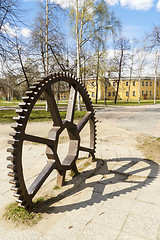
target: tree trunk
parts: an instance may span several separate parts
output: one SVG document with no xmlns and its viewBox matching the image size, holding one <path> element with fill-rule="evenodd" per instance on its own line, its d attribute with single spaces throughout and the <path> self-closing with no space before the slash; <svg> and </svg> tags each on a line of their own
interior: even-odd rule
<svg viewBox="0 0 160 240">
<path fill-rule="evenodd" d="M 80 79 L 80 50 L 81 52 L 79 37 L 78 22 L 78 16 L 79 18 L 78 13 L 78 4 L 79 4 L 78 0 L 76 2 L 76 33 L 77 49 L 77 77 L 79 81 Z M 81 111 L 81 101 L 79 92 L 77 92 L 77 105 L 78 111 Z"/>
<path fill-rule="evenodd" d="M 119 85 L 121 78 L 122 67 L 123 55 L 124 53 L 122 48 L 121 50 L 121 55 L 119 63 L 119 75 L 117 85 L 117 89 L 115 97 L 115 99 L 114 103 L 116 104 L 117 102 L 119 87 Z"/>
<path fill-rule="evenodd" d="M 117 82 L 117 88 L 115 98 L 114 104 L 115 103 L 116 105 L 117 101 L 119 88 L 120 78 Z"/>
<path fill-rule="evenodd" d="M 18 46 L 17 45 L 18 55 L 20 62 L 23 73 L 28 87 L 29 89 L 30 86 L 27 75 L 26 76 L 26 72 L 24 68 L 23 62 L 21 56 L 20 50 Z"/>
<path fill-rule="evenodd" d="M 105 90 L 104 103 L 106 107 L 107 94 L 107 82 L 105 77 Z M 108 78 L 108 80 L 109 80 L 109 79 Z"/>
<path fill-rule="evenodd" d="M 49 61 L 48 56 L 48 0 L 46 0 L 46 31 L 45 40 L 46 54 L 46 74 L 48 74 L 48 66 L 49 64 L 48 59 Z M 48 111 L 49 110 L 47 100 L 46 103 L 46 111 Z"/>
<path fill-rule="evenodd" d="M 45 39 L 46 53 L 46 74 L 48 74 L 48 64 L 49 66 L 48 59 L 48 0 L 46 0 L 46 32 Z"/>
<path fill-rule="evenodd" d="M 141 76 L 139 74 L 139 99 L 138 103 L 140 103 L 141 90 Z"/>
<path fill-rule="evenodd" d="M 98 49 L 97 62 L 97 68 L 96 81 L 96 103 L 97 105 L 98 97 L 98 86 L 99 72 L 99 57 L 100 59 L 99 55 L 99 51 Z"/>
<path fill-rule="evenodd" d="M 157 38 L 156 41 L 156 51 L 155 55 L 156 53 L 155 60 L 155 74 L 154 87 L 154 105 L 156 102 L 156 89 L 157 75 L 157 61 L 158 63 L 157 58 Z"/>
</svg>

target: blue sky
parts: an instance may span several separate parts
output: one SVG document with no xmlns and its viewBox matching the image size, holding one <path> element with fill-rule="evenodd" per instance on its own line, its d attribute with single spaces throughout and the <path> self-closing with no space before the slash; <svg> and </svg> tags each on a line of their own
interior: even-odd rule
<svg viewBox="0 0 160 240">
<path fill-rule="evenodd" d="M 158 25 L 160 22 L 160 0 L 106 0 L 106 1 L 109 5 L 111 9 L 113 9 L 117 17 L 121 20 L 123 27 L 123 35 L 130 39 L 136 38 L 140 39 L 144 37 L 144 33 L 148 33 L 152 31 L 154 25 Z M 28 18 L 28 24 L 31 24 L 33 21 L 33 17 L 37 15 L 36 14 L 38 9 L 38 0 L 33 1 L 29 0 L 20 0 L 22 1 L 22 5 L 24 9 L 28 9 L 27 20 Z M 67 7 L 68 5 L 69 0 L 51 0 L 53 1 L 60 4 L 63 8 Z"/>
<path fill-rule="evenodd" d="M 156 5 L 147 10 L 137 10 L 125 7 L 123 7 L 119 5 L 113 5 L 112 8 L 120 19 L 122 23 L 123 27 L 123 33 L 128 39 L 139 38 L 137 39 L 143 38 L 144 34 L 152 31 L 154 25 L 159 25 L 160 23 L 160 12 L 156 7 Z M 138 0 L 140 1 L 142 0 Z"/>
</svg>

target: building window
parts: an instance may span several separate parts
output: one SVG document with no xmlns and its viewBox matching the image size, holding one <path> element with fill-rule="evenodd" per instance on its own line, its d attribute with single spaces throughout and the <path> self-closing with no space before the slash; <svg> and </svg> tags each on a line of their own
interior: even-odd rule
<svg viewBox="0 0 160 240">
<path fill-rule="evenodd" d="M 142 95 L 144 95 L 144 91 L 142 91 Z"/>
<path fill-rule="evenodd" d="M 109 86 L 111 86 L 111 83 L 109 81 Z"/>
<path fill-rule="evenodd" d="M 126 96 L 129 96 L 129 92 L 127 90 L 126 92 Z"/>
<path fill-rule="evenodd" d="M 109 98 L 111 96 L 111 92 L 109 92 L 108 94 Z"/>
<path fill-rule="evenodd" d="M 115 96 L 115 92 L 113 92 L 112 94 L 113 98 Z"/>
<path fill-rule="evenodd" d="M 152 86 L 152 82 L 150 82 L 150 86 Z"/>
<path fill-rule="evenodd" d="M 135 96 L 135 91 L 133 91 L 133 96 Z"/>
<path fill-rule="evenodd" d="M 157 91 L 157 97 L 159 95 L 159 91 Z"/>
<path fill-rule="evenodd" d="M 126 86 L 128 86 L 128 80 L 126 83 Z"/>
<path fill-rule="evenodd" d="M 135 81 L 133 81 L 133 86 L 135 86 Z"/>
<path fill-rule="evenodd" d="M 159 82 L 157 82 L 157 86 L 159 86 Z"/>
<path fill-rule="evenodd" d="M 150 91 L 150 96 L 152 96 L 152 91 Z"/>
<path fill-rule="evenodd" d="M 93 85 L 91 86 L 94 86 L 94 82 L 90 83 Z"/>
<path fill-rule="evenodd" d="M 115 82 L 113 82 L 113 86 L 115 86 Z"/>
<path fill-rule="evenodd" d="M 95 93 L 93 91 L 92 93 L 92 97 L 95 97 Z"/>
<path fill-rule="evenodd" d="M 146 86 L 148 86 L 148 80 L 146 83 Z"/>
<path fill-rule="evenodd" d="M 148 95 L 148 91 L 146 91 L 146 95 Z"/>
<path fill-rule="evenodd" d="M 144 80 L 142 83 L 142 86 L 144 86 Z"/>
</svg>

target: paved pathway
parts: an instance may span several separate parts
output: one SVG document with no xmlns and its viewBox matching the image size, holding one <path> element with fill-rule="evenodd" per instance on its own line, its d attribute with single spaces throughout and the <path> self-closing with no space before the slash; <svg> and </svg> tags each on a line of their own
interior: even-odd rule
<svg viewBox="0 0 160 240">
<path fill-rule="evenodd" d="M 142 153 L 136 148 L 137 144 L 137 136 L 142 133 L 154 136 L 160 137 L 160 105 L 155 106 L 125 107 L 107 108 L 96 113 L 98 121 L 97 126 L 98 137 L 97 144 L 97 157 L 103 159 L 98 161 L 98 166 L 94 163 L 88 167 L 85 171 L 74 180 L 69 182 L 64 188 L 64 193 L 62 197 L 58 202 L 54 202 L 55 198 L 51 198 L 45 211 L 44 217 L 38 224 L 33 227 L 27 227 L 23 228 L 19 226 L 15 227 L 11 224 L 0 219 L 0 239 L 12 239 L 45 240 L 49 239 L 62 240 L 99 240 L 103 239 L 107 240 L 141 240 L 139 239 L 153 240 L 160 239 L 160 185 L 159 166 L 151 161 L 145 159 Z M 5 135 L 9 130 L 8 125 L 0 125 L 1 144 L 0 149 L 0 179 L 1 183 L 0 188 L 1 195 L 0 196 L 1 205 L 0 209 L 2 214 L 4 208 L 8 203 L 13 201 L 9 188 L 6 166 L 6 147 L 5 142 L 9 137 Z"/>
</svg>

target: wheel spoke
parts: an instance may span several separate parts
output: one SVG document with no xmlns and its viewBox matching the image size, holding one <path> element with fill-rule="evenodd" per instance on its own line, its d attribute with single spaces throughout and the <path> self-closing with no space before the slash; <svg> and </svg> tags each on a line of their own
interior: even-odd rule
<svg viewBox="0 0 160 240">
<path fill-rule="evenodd" d="M 35 180 L 29 188 L 28 190 L 28 194 L 32 196 L 33 197 L 37 192 L 47 178 L 53 170 L 55 167 L 55 161 L 48 161 L 48 162 L 39 174 Z"/>
<path fill-rule="evenodd" d="M 92 112 L 87 112 L 85 115 L 78 124 L 77 127 L 78 132 L 80 132 L 86 124 L 91 117 L 92 116 Z"/>
<path fill-rule="evenodd" d="M 94 152 L 94 149 L 86 147 L 80 146 L 79 149 L 80 151 L 89 152 L 91 154 L 95 153 Z"/>
<path fill-rule="evenodd" d="M 27 141 L 39 143 L 48 145 L 49 146 L 53 146 L 55 141 L 50 139 L 45 138 L 32 135 L 26 134 L 25 134 L 23 139 Z"/>
<path fill-rule="evenodd" d="M 47 101 L 51 114 L 53 121 L 55 126 L 62 126 L 62 122 L 58 108 L 55 100 L 54 95 L 51 89 L 51 87 L 50 87 L 45 90 L 45 94 Z"/>
<path fill-rule="evenodd" d="M 73 86 L 71 86 L 69 99 L 68 104 L 67 110 L 66 119 L 67 120 L 71 122 L 73 122 L 75 108 L 76 102 L 77 92 Z"/>
</svg>

